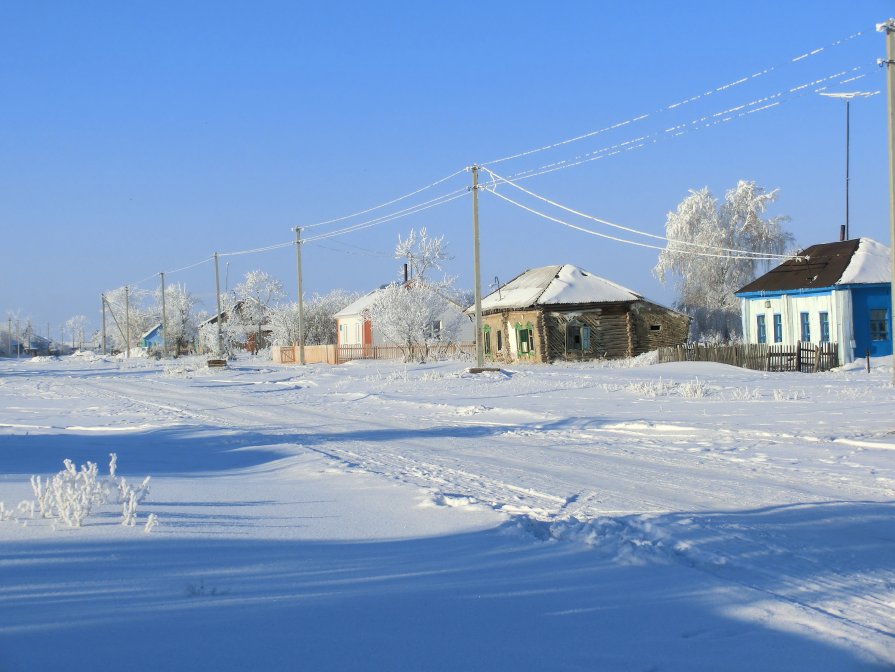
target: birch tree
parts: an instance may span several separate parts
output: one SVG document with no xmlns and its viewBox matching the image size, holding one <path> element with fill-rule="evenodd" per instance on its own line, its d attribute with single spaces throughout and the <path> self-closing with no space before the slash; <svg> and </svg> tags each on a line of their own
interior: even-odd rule
<svg viewBox="0 0 895 672">
<path fill-rule="evenodd" d="M 759 272 L 768 269 L 768 262 L 742 257 L 725 249 L 761 254 L 782 254 L 794 239 L 782 226 L 790 219 L 786 216 L 764 217 L 764 213 L 777 197 L 778 190 L 768 192 L 751 181 L 740 180 L 734 188 L 727 191 L 723 203 L 719 203 L 707 187 L 690 193 L 666 218 L 666 236 L 669 240 L 652 272 L 664 283 L 673 277 L 678 296 L 674 307 L 692 316 L 691 338 L 730 340 L 741 335 L 740 306 L 734 292 L 753 280 Z"/>
</svg>

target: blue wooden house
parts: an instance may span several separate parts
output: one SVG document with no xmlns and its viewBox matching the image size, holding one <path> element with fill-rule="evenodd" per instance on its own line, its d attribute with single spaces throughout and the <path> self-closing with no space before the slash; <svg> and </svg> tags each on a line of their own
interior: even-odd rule
<svg viewBox="0 0 895 672">
<path fill-rule="evenodd" d="M 158 323 L 141 336 L 140 342 L 140 346 L 149 350 L 159 350 L 163 348 L 164 344 L 164 338 L 162 324 Z"/>
<path fill-rule="evenodd" d="M 893 351 L 891 303 L 892 281 L 890 249 L 868 237 L 811 246 L 736 292 L 741 301 L 744 339 L 747 343 L 794 344 L 799 342 L 818 343 L 831 342 L 839 344 L 839 362 L 847 363 L 866 355 L 877 356 L 891 355 Z"/>
</svg>

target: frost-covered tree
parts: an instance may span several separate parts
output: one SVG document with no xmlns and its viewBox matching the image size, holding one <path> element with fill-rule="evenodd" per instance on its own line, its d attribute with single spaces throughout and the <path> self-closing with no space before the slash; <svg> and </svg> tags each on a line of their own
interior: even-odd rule
<svg viewBox="0 0 895 672">
<path fill-rule="evenodd" d="M 85 332 L 88 324 L 88 320 L 86 316 L 82 315 L 75 315 L 67 320 L 65 324 L 65 329 L 70 335 L 72 348 L 82 349 L 83 345 Z"/>
<path fill-rule="evenodd" d="M 693 317 L 691 336 L 696 339 L 715 338 L 726 340 L 739 336 L 741 331 L 740 306 L 734 292 L 754 279 L 766 262 L 740 256 L 722 249 L 761 254 L 783 254 L 793 238 L 782 226 L 790 218 L 783 216 L 763 217 L 768 207 L 776 200 L 777 190 L 767 192 L 753 182 L 740 180 L 734 188 L 726 192 L 724 202 L 720 204 L 707 188 L 692 192 L 678 206 L 675 212 L 668 212 L 666 223 L 667 246 L 660 254 L 653 272 L 664 284 L 670 276 L 674 276 L 678 297 L 675 307 Z"/>
<path fill-rule="evenodd" d="M 358 298 L 359 294 L 339 289 L 335 289 L 325 295 L 315 294 L 309 299 L 304 301 L 303 308 L 304 343 L 308 345 L 331 344 L 336 343 L 336 324 L 334 314 Z M 274 341 L 279 344 L 296 344 L 298 340 L 298 303 L 291 303 L 277 306 L 272 310 L 271 321 Z"/>
<path fill-rule="evenodd" d="M 165 287 L 165 339 L 168 352 L 175 356 L 189 351 L 190 346 L 196 333 L 198 324 L 195 311 L 198 301 L 182 284 L 172 284 Z M 159 323 L 162 319 L 161 292 L 160 287 L 155 293 L 156 304 L 155 309 Z"/>
<path fill-rule="evenodd" d="M 445 284 L 437 285 L 418 279 L 408 284 L 395 283 L 380 290 L 369 309 L 374 328 L 385 342 L 393 343 L 401 348 L 405 361 L 416 359 L 426 361 L 433 350 L 443 349 L 456 340 L 461 322 L 464 318 L 459 309 L 451 310 L 451 301 L 448 297 L 449 286 Z"/>
<path fill-rule="evenodd" d="M 125 335 L 129 333 L 130 342 L 129 347 L 133 348 L 138 346 L 141 337 L 156 321 L 152 311 L 146 309 L 144 305 L 149 295 L 148 291 L 136 288 L 120 287 L 105 293 L 105 298 L 110 315 L 111 327 L 107 332 L 112 344 L 113 349 L 124 352 L 128 346 L 125 340 Z"/>
<path fill-rule="evenodd" d="M 272 309 L 286 296 L 281 282 L 260 269 L 246 273 L 244 281 L 236 286 L 233 291 L 234 305 L 229 322 L 231 326 L 240 325 L 253 328 L 255 335 L 251 340 L 254 345 L 252 353 L 257 353 L 262 341 L 262 326 L 269 321 Z"/>
<path fill-rule="evenodd" d="M 406 238 L 402 239 L 399 235 L 397 244 L 394 253 L 395 259 L 403 259 L 407 261 L 410 271 L 410 277 L 424 280 L 428 279 L 430 269 L 443 270 L 443 262 L 452 258 L 447 251 L 447 244 L 442 236 L 435 238 L 429 238 L 427 230 L 424 226 L 417 234 L 412 228 Z"/>
</svg>

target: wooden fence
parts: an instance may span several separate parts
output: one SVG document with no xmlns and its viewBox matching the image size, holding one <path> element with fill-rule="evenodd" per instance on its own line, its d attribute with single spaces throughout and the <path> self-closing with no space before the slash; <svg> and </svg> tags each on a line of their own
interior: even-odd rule
<svg viewBox="0 0 895 672">
<path fill-rule="evenodd" d="M 407 348 L 390 345 L 360 345 L 344 346 L 326 345 L 304 346 L 306 364 L 320 363 L 338 364 L 354 360 L 363 360 L 368 359 L 413 361 L 474 358 L 476 351 L 474 342 L 456 343 L 431 345 L 423 350 L 415 348 L 408 352 Z M 277 363 L 290 364 L 298 363 L 299 359 L 297 346 L 272 346 L 271 351 L 273 361 Z"/>
<path fill-rule="evenodd" d="M 763 371 L 797 371 L 806 373 L 826 371 L 838 366 L 838 346 L 834 343 L 824 343 L 817 345 L 809 343 L 799 343 L 794 345 L 764 344 L 712 345 L 696 343 L 689 343 L 684 345 L 660 348 L 658 354 L 658 362 L 703 361 L 722 363 L 744 368 Z"/>
</svg>

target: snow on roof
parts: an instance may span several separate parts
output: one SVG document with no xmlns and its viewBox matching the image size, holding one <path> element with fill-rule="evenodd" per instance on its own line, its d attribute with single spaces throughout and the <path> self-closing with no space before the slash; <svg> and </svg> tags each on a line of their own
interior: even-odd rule
<svg viewBox="0 0 895 672">
<path fill-rule="evenodd" d="M 151 335 L 157 330 L 159 330 L 163 327 L 161 323 L 157 323 L 146 331 L 140 338 L 143 339 L 147 338 Z"/>
<path fill-rule="evenodd" d="M 874 240 L 867 238 L 861 238 L 858 246 L 837 284 L 866 284 L 892 282 L 891 272 L 890 251 L 888 247 Z"/>
<path fill-rule="evenodd" d="M 622 286 L 590 273 L 570 264 L 540 267 L 528 270 L 482 300 L 482 310 L 520 309 L 538 305 L 573 304 L 623 302 L 641 300 L 641 296 Z"/>
<path fill-rule="evenodd" d="M 860 238 L 811 246 L 799 252 L 797 256 L 787 260 L 737 291 L 736 294 L 771 291 L 775 292 L 802 289 L 828 288 L 841 285 L 883 283 L 891 282 L 891 272 L 888 247 L 868 238 Z"/>
<path fill-rule="evenodd" d="M 389 285 L 386 284 L 362 296 L 333 315 L 334 318 L 343 318 L 361 314 L 371 306 L 375 300 L 377 295 Z"/>
</svg>

